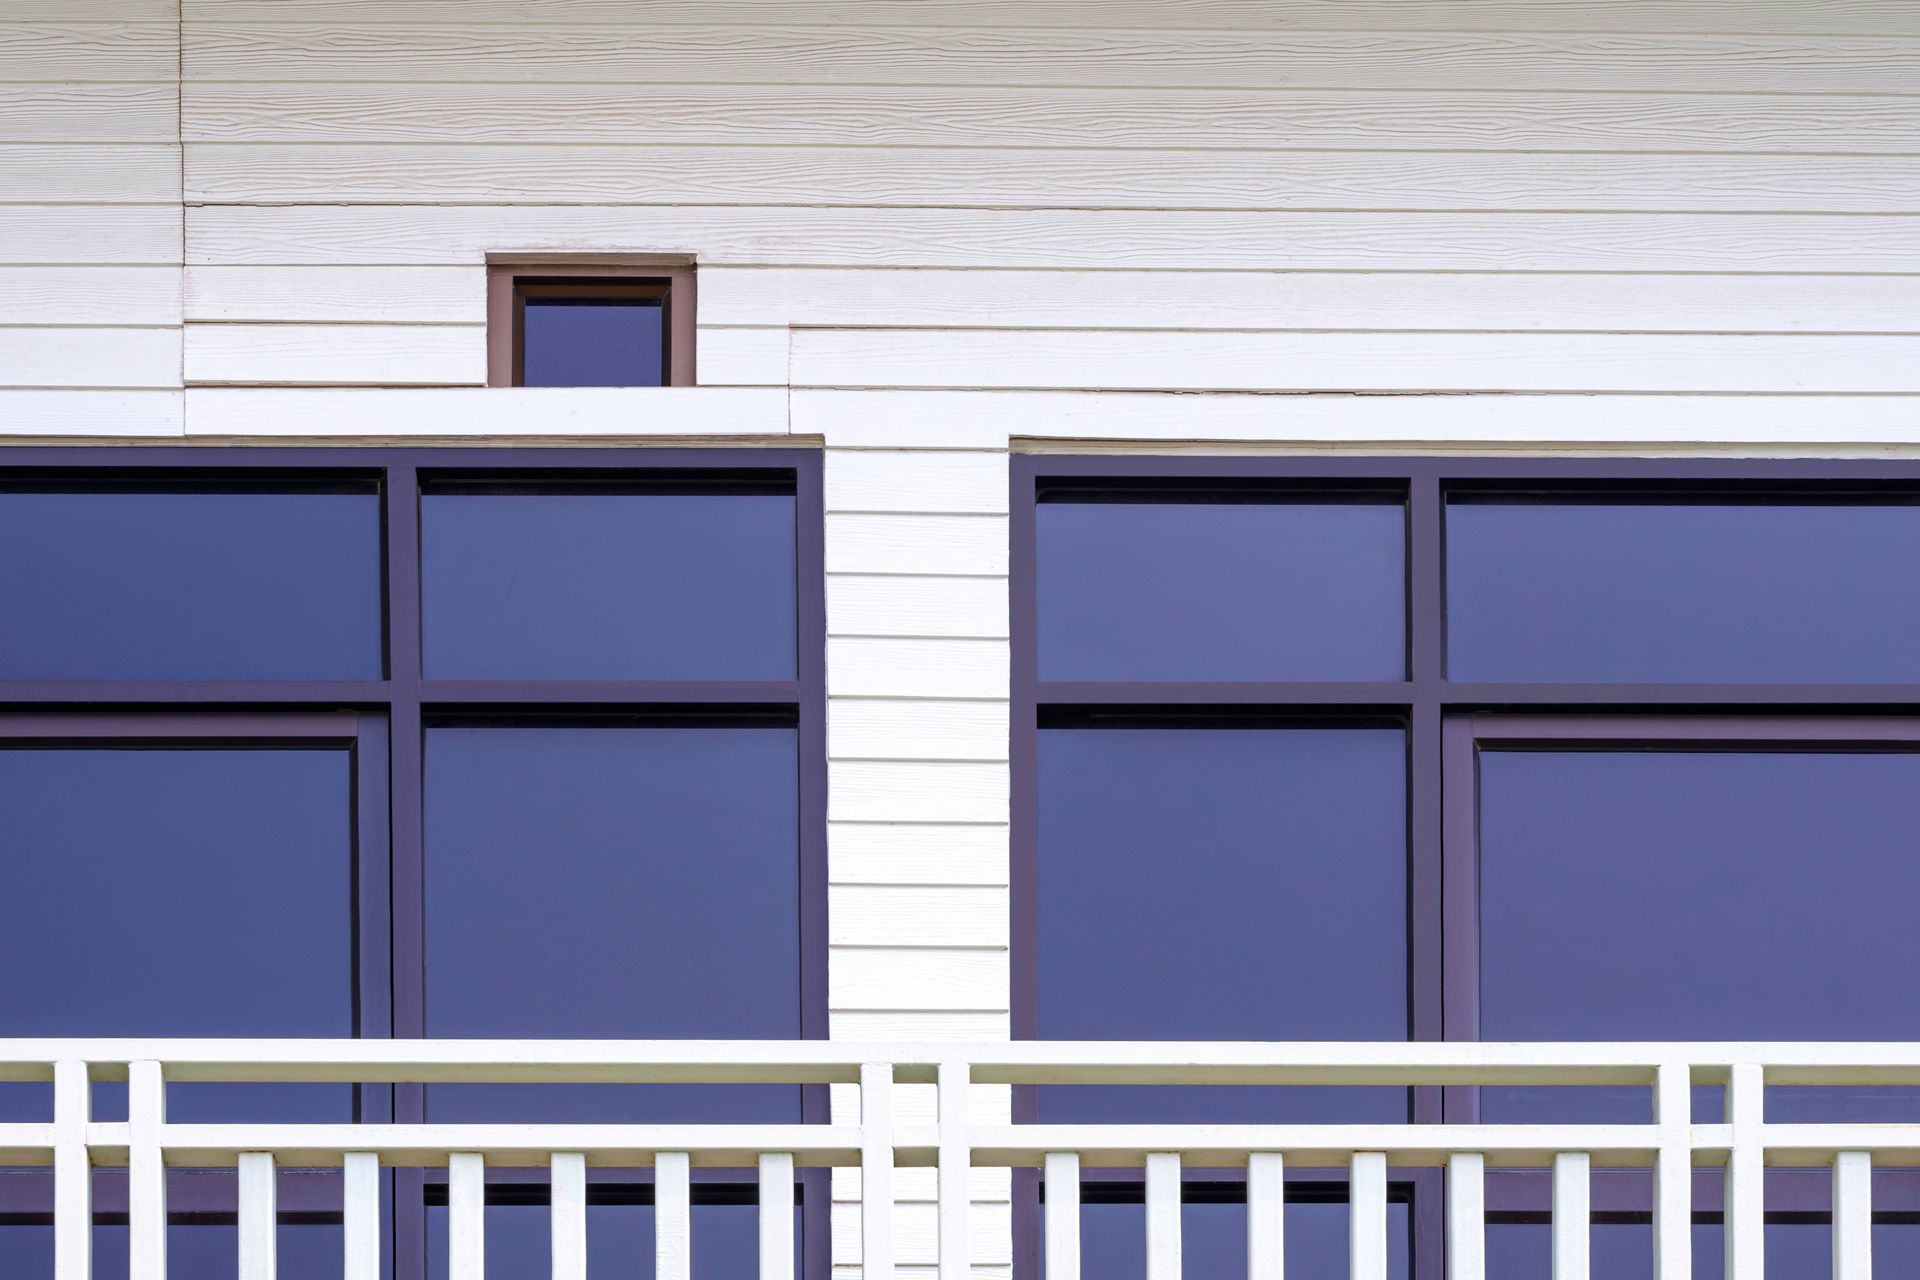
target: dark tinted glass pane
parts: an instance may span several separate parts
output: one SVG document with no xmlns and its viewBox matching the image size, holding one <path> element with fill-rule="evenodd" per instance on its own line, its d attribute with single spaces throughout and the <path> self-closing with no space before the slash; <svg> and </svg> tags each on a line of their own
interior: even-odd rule
<svg viewBox="0 0 1920 1280">
<path fill-rule="evenodd" d="M 1048 680 L 1123 681 L 1395 680 L 1404 675 L 1404 519 L 1401 505 L 1273 501 L 1193 502 L 1042 502 L 1036 510 L 1039 675 Z"/>
<path fill-rule="evenodd" d="M 1407 1035 L 1404 735 L 1387 729 L 1053 729 L 1041 733 L 1038 874 L 1038 1028 L 1046 1039 L 1393 1040 Z M 1051 1120 L 1327 1117 L 1329 1106 L 1365 1119 L 1405 1119 L 1404 1090 L 1076 1088 L 1042 1090 L 1042 1115 Z"/>
<path fill-rule="evenodd" d="M 639 387 L 663 385 L 665 344 L 663 324 L 665 311 L 661 298 L 526 298 L 522 307 L 523 385 L 531 387 Z"/>
<path fill-rule="evenodd" d="M 658 1038 L 794 1038 L 800 1036 L 796 742 L 793 730 L 773 728 L 437 728 L 429 731 L 426 762 L 426 929 L 428 1034 L 453 1037 Z M 798 1119 L 799 1087 L 749 1086 L 557 1087 L 437 1086 L 431 1104 L 434 1118 Z"/>
<path fill-rule="evenodd" d="M 445 679 L 792 679 L 796 670 L 795 503 L 786 495 L 557 494 L 556 492 L 427 493 L 422 500 L 425 664 L 429 676 Z"/>
<path fill-rule="evenodd" d="M 1828 1280 L 1831 1275 L 1831 1230 L 1825 1223 L 1769 1222 L 1765 1229 L 1765 1274 L 1768 1280 Z M 1487 1280 L 1542 1280 L 1551 1274 L 1552 1228 L 1547 1223 L 1493 1224 L 1487 1228 Z M 1653 1280 L 1653 1234 L 1647 1223 L 1596 1223 L 1590 1230 L 1592 1280 Z M 1920 1225 L 1876 1223 L 1871 1234 L 1877 1274 L 1910 1275 L 1920 1266 Z M 1719 1223 L 1693 1225 L 1692 1275 L 1698 1280 L 1721 1280 L 1724 1275 L 1723 1232 Z"/>
<path fill-rule="evenodd" d="M 13 680 L 378 678 L 382 671 L 380 501 L 370 487 L 366 493 L 0 493 L 0 678 Z"/>
<path fill-rule="evenodd" d="M 1920 1023 L 1920 992 L 1907 977 L 1920 962 L 1920 939 L 1906 923 L 1920 891 L 1920 824 L 1912 799 L 1920 790 L 1920 756 L 1894 753 L 1493 751 L 1480 756 L 1481 1036 L 1495 1040 L 1902 1040 Z M 1484 1090 L 1496 1119 L 1531 1119 L 1540 1100 L 1524 1090 Z M 1903 1112 L 1878 1119 L 1920 1118 L 1909 1091 L 1873 1091 Z M 1819 1113 L 1821 1090 L 1782 1090 L 1774 1098 Z M 1633 1118 L 1646 1118 L 1646 1091 L 1639 1089 Z"/>
<path fill-rule="evenodd" d="M 695 1204 L 691 1211 L 693 1280 L 752 1280 L 758 1273 L 758 1207 L 754 1204 Z M 644 1280 L 656 1273 L 652 1204 L 590 1203 L 587 1210 L 588 1272 L 592 1275 Z M 546 1203 L 489 1204 L 485 1212 L 486 1274 L 491 1280 L 526 1280 L 550 1275 L 550 1211 Z M 448 1280 L 448 1212 L 442 1205 L 428 1207 L 428 1280 Z M 796 1209 L 796 1275 L 800 1251 L 799 1213 Z"/>
<path fill-rule="evenodd" d="M 350 757 L 346 750 L 16 749 L 0 750 L 0 810 L 6 830 L 0 849 L 0 901 L 23 905 L 0 932 L 0 1025 L 21 1036 L 353 1036 L 353 853 Z M 344 1086 L 240 1086 L 246 1115 L 279 1117 L 340 1119 L 349 1095 Z M 169 1090 L 177 1119 L 229 1119 L 211 1093 L 230 1098 L 221 1086 L 179 1086 Z"/>
<path fill-rule="evenodd" d="M 1349 1275 L 1349 1216 L 1347 1203 L 1289 1200 L 1285 1212 L 1284 1258 L 1286 1274 L 1311 1280 L 1332 1280 Z M 1083 1202 L 1081 1213 L 1082 1274 L 1092 1280 L 1143 1280 L 1145 1273 L 1145 1207 L 1137 1201 L 1130 1203 Z M 1245 1203 L 1193 1203 L 1182 1205 L 1181 1222 L 1183 1275 L 1191 1280 L 1229 1280 L 1247 1275 Z M 1388 1205 L 1389 1280 L 1407 1280 L 1410 1275 L 1410 1205 L 1394 1201 Z"/>
<path fill-rule="evenodd" d="M 1448 669 L 1453 679 L 1501 681 L 1920 681 L 1920 580 L 1913 574 L 1914 548 L 1920 544 L 1920 507 L 1815 505 L 1454 504 L 1447 511 Z"/>
</svg>

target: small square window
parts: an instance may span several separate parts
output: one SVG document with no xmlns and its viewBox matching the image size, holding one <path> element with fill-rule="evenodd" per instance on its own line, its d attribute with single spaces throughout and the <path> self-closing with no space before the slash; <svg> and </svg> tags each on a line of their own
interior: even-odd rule
<svg viewBox="0 0 1920 1280">
<path fill-rule="evenodd" d="M 647 387 L 693 385 L 693 267 L 496 267 L 489 277 L 489 384 L 497 386 L 550 387 Z"/>
</svg>

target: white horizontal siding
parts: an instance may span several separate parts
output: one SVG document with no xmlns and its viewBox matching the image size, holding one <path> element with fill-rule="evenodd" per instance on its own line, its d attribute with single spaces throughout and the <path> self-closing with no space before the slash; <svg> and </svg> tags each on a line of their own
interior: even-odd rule
<svg viewBox="0 0 1920 1280">
<path fill-rule="evenodd" d="M 43 266 L 35 267 L 0 267 L 0 299 L 4 299 L 6 323 L 52 325 L 179 325 L 182 313 L 181 272 L 173 266 Z"/>
<path fill-rule="evenodd" d="M 825 503 L 828 512 L 887 513 L 1002 514 L 1008 510 L 1009 486 L 1004 454 L 996 451 L 964 452 L 935 452 L 920 450 L 837 451 L 826 474 Z"/>
<path fill-rule="evenodd" d="M 0 81 L 129 81 L 174 79 L 179 53 L 178 29 L 173 22 L 74 22 L 10 20 L 0 24 Z"/>
<path fill-rule="evenodd" d="M 184 430 L 183 396 L 178 390 L 56 390 L 0 389 L 0 432 L 12 437 L 152 438 L 181 436 Z"/>
<path fill-rule="evenodd" d="M 789 381 L 789 330 L 784 325 L 753 328 L 701 329 L 697 336 L 695 351 L 698 382 L 702 385 L 737 386 L 785 386 Z"/>
<path fill-rule="evenodd" d="M 486 323 L 486 272 L 480 264 L 466 266 L 406 267 L 190 267 L 185 273 L 185 314 L 188 321 L 335 323 Z"/>
<path fill-rule="evenodd" d="M 949 1012 L 981 1013 L 1004 1016 L 1009 981 L 1008 958 L 1005 950 L 989 949 L 956 950 L 874 947 L 837 949 L 830 967 L 830 1005 L 837 1013 L 862 1011 L 928 1015 Z"/>
<path fill-rule="evenodd" d="M 832 824 L 830 844 L 831 876 L 834 884 L 933 884 L 1003 886 L 1008 882 L 1007 831 L 999 824 L 867 823 L 839 822 Z"/>
<path fill-rule="evenodd" d="M 660 440 L 778 440 L 787 433 L 786 395 L 776 390 L 713 388 L 623 389 L 584 388 L 307 389 L 203 387 L 189 392 L 191 434 L 215 436 L 410 438 L 512 436 L 569 438 L 633 437 Z"/>
<path fill-rule="evenodd" d="M 829 890 L 829 943 L 844 946 L 884 946 L 1002 948 L 1008 946 L 1008 918 L 1006 894 L 1003 887 L 836 885 Z"/>
<path fill-rule="evenodd" d="M 179 386 L 181 352 L 178 328 L 64 328 L 0 327 L 0 388 L 83 388 L 88 387 L 159 388 Z"/>
<path fill-rule="evenodd" d="M 486 380 L 486 332 L 484 326 L 377 325 L 197 324 L 186 328 L 186 380 L 191 384 L 258 384 L 288 386 L 482 386 Z"/>
<path fill-rule="evenodd" d="M 830 633 L 840 636 L 940 637 L 1003 639 L 1009 634 L 1005 580 L 998 577 L 939 577 L 910 575 L 830 574 L 827 583 L 827 614 Z"/>
<path fill-rule="evenodd" d="M 176 84 L 92 84 L 32 82 L 28 83 L 0 83 L 0 140 L 9 143 L 70 143 L 117 144 L 171 142 L 178 138 L 179 96 Z"/>
<path fill-rule="evenodd" d="M 68 204 L 64 205 L 0 205 L 0 265 L 41 264 L 178 264 L 182 252 L 182 210 L 176 205 L 128 205 Z"/>
<path fill-rule="evenodd" d="M 1006 705 L 992 702 L 919 700 L 867 700 L 845 699 L 836 702 L 829 728 L 829 756 L 839 759 L 905 759 L 1003 761 L 1007 758 L 1008 720 Z"/>
<path fill-rule="evenodd" d="M 157 144 L 127 145 L 87 145 L 28 143 L 0 144 L 0 203 L 177 203 L 181 197 L 180 152 L 178 146 Z"/>
</svg>

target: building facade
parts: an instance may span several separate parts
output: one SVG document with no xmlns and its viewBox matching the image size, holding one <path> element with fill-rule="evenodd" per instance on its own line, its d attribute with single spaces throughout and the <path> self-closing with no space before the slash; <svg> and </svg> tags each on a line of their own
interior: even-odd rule
<svg viewBox="0 0 1920 1280">
<path fill-rule="evenodd" d="M 1916 1115 L 1920 759 L 1920 7 L 1907 0 L 841 0 L 0 0 L 0 950 L 24 979 L 3 995 L 0 1253 L 20 1275 L 324 1275 L 657 1274 L 853 1280 L 879 1248 L 902 1278 L 1256 1275 L 1640 1277 L 1869 1275 L 1920 1265 Z M 516 1042 L 518 1069 L 482 1050 L 404 1048 L 415 1040 Z M 678 1147 L 587 1125 L 674 1126 Z"/>
</svg>

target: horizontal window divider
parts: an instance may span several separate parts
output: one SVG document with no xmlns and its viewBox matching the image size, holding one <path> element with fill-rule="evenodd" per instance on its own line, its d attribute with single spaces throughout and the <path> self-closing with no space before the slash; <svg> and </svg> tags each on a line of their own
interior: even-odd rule
<svg viewBox="0 0 1920 1280">
<path fill-rule="evenodd" d="M 1210 705 L 1289 706 L 1338 706 L 1404 708 L 1413 704 L 1415 686 L 1410 682 L 1261 682 L 1239 683 L 1075 682 L 1041 681 L 1034 686 L 1034 701 L 1051 705 L 1172 705 L 1199 707 Z"/>
<path fill-rule="evenodd" d="M 755 703 L 793 706 L 802 699 L 801 684 L 797 681 L 455 681 L 427 680 L 419 684 L 419 700 L 428 704 L 478 705 L 533 704 L 570 705 L 602 704 L 655 705 Z"/>
<path fill-rule="evenodd" d="M 394 696 L 395 685 L 385 680 L 343 681 L 166 681 L 40 681 L 0 680 L 0 706 L 56 706 L 76 708 L 122 704 L 187 706 L 192 704 L 255 705 L 291 704 L 340 706 L 386 702 Z"/>
<path fill-rule="evenodd" d="M 1604 706 L 1610 710 L 1628 711 L 1645 706 L 1671 707 L 1682 706 L 1763 710 L 1771 706 L 1810 709 L 1823 707 L 1909 711 L 1920 706 L 1920 684 L 1771 683 L 1765 684 L 1668 683 L 1652 684 L 1592 683 L 1475 682 L 1440 685 L 1440 702 L 1453 709 L 1496 709 L 1503 706 Z"/>
</svg>

